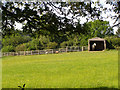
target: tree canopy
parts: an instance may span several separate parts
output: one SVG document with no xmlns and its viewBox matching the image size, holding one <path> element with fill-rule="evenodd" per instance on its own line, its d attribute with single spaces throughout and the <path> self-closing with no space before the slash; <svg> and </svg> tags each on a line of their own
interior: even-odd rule
<svg viewBox="0 0 120 90">
<path fill-rule="evenodd" d="M 96 2 L 28 2 L 30 3 L 22 2 L 7 2 L 2 5 L 2 31 L 3 37 L 6 36 L 13 35 L 11 34 L 15 34 L 19 31 L 15 29 L 15 22 L 20 23 L 22 23 L 22 33 L 32 35 L 30 36 L 36 37 L 40 35 L 44 35 L 59 36 L 69 35 L 74 33 L 83 34 L 87 33 L 89 30 L 90 29 L 86 29 L 85 30 L 87 21 L 91 20 L 101 20 L 105 17 L 101 16 L 102 10 L 107 11 L 108 9 L 102 7 L 102 5 L 98 2 L 94 3 Z M 114 5 L 113 7 L 114 13 L 115 11 L 117 15 L 119 11 L 119 1 L 117 6 Z M 81 17 L 85 17 L 86 19 L 87 20 L 85 24 L 80 24 L 81 20 L 80 16 Z M 116 18 L 116 22 L 119 18 L 119 14 L 118 17 L 113 16 L 112 18 Z M 97 5 L 93 7 L 92 4 L 93 4 Z M 108 30 L 107 32 L 109 32 L 110 29 L 105 29 Z M 103 29 L 102 27 L 97 30 Z M 114 4 L 108 3 L 112 5 Z M 109 27 L 105 27 L 103 28 L 107 28 Z M 96 31 L 96 32 L 97 33 L 99 31 Z M 100 9 L 101 8 L 103 9 Z M 109 10 L 110 12 L 110 9 Z"/>
<path fill-rule="evenodd" d="M 89 33 L 91 37 L 99 37 L 104 38 L 105 36 L 109 36 L 113 35 L 113 29 L 110 27 L 109 22 L 100 20 L 95 20 L 93 23 L 92 21 L 87 23 L 88 29 L 89 27 L 88 33 Z"/>
</svg>

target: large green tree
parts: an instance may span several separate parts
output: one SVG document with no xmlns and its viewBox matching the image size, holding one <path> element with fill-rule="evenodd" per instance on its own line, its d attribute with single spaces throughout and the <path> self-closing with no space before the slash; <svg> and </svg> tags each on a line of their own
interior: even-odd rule
<svg viewBox="0 0 120 90">
<path fill-rule="evenodd" d="M 109 36 L 113 35 L 113 30 L 110 26 L 108 21 L 98 20 L 94 20 L 96 21 L 91 21 L 86 24 L 87 26 L 86 30 L 87 28 L 88 30 L 88 32 L 87 32 L 90 37 L 99 37 L 104 38 L 105 36 Z"/>
<path fill-rule="evenodd" d="M 78 17 L 86 17 L 87 21 L 91 20 L 90 19 L 94 20 L 103 18 L 101 15 L 102 10 L 99 8 L 102 8 L 102 4 L 101 6 L 99 2 L 96 3 L 96 6 L 92 7 L 92 4 L 94 4 L 94 2 L 28 2 L 30 3 L 22 2 L 7 2 L 2 5 L 2 11 L 3 9 L 2 16 L 2 20 L 3 18 L 2 25 L 2 32 L 3 36 L 8 35 L 8 36 L 16 33 L 17 32 L 15 28 L 14 29 L 15 22 L 22 23 L 23 25 L 23 33 L 25 33 L 35 37 L 40 35 L 40 34 L 44 35 L 48 35 L 49 34 L 52 36 L 58 36 L 58 38 L 61 34 L 63 36 L 65 35 L 69 35 L 75 33 L 79 33 L 79 34 L 87 32 L 83 27 L 79 25 L 80 18 Z M 116 7 L 116 5 L 114 9 L 117 14 L 119 10 L 119 7 Z M 103 10 L 107 11 L 106 9 Z M 118 5 L 119 6 L 119 2 Z"/>
</svg>

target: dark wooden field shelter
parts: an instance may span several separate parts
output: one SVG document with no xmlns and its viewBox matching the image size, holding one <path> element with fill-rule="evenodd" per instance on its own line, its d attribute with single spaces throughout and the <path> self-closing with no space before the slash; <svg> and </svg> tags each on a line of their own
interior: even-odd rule
<svg viewBox="0 0 120 90">
<path fill-rule="evenodd" d="M 102 51 L 106 49 L 106 40 L 98 37 L 94 37 L 96 38 L 89 39 L 88 42 L 88 51 Z"/>
</svg>

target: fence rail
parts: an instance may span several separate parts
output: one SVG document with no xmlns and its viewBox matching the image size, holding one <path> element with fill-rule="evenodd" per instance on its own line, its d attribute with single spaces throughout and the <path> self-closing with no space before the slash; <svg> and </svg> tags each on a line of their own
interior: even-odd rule
<svg viewBox="0 0 120 90">
<path fill-rule="evenodd" d="M 60 53 L 69 52 L 76 52 L 88 50 L 89 49 L 85 46 L 80 47 L 82 48 L 78 47 L 74 47 L 76 46 L 72 47 L 74 46 L 70 47 L 62 48 L 57 49 L 53 49 L 41 50 L 37 50 L 25 51 L 11 52 L 4 52 L 3 51 L 2 56 L 15 56 L 28 55 L 35 55 L 48 54 Z"/>
</svg>

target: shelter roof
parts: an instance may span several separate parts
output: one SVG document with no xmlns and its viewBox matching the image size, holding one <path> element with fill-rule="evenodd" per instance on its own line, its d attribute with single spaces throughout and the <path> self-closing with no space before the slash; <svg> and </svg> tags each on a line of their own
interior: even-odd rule
<svg viewBox="0 0 120 90">
<path fill-rule="evenodd" d="M 104 41 L 105 39 L 98 37 L 94 37 L 96 38 L 89 39 L 89 41 Z"/>
</svg>

